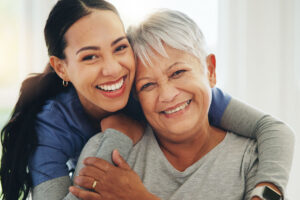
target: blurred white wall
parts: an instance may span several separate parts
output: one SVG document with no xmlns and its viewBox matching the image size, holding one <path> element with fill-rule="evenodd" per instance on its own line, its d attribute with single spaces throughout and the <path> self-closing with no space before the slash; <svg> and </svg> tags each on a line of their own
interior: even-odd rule
<svg viewBox="0 0 300 200">
<path fill-rule="evenodd" d="M 300 145 L 299 141 L 300 123 L 300 46 L 300 0 L 219 0 L 219 37 L 218 50 L 219 60 L 218 65 L 220 69 L 219 74 L 222 78 L 223 82 L 221 86 L 232 95 L 239 98 L 256 107 L 281 119 L 287 123 L 295 130 L 296 136 L 296 144 L 294 161 L 288 189 L 290 199 L 299 199 L 300 195 L 298 193 L 300 173 Z"/>
<path fill-rule="evenodd" d="M 22 80 L 30 73 L 37 72 L 41 72 L 48 62 L 48 58 L 47 51 L 44 39 L 44 34 L 43 29 L 45 25 L 48 16 L 51 9 L 57 0 L 49 0 L 45 1 L 37 0 L 21 0 L 20 24 L 21 30 L 19 36 L 21 41 L 20 46 L 19 56 L 20 78 Z"/>
</svg>

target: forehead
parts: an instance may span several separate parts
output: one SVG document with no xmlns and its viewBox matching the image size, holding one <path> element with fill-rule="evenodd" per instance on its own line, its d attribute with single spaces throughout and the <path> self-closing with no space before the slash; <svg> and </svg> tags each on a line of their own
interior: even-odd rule
<svg viewBox="0 0 300 200">
<path fill-rule="evenodd" d="M 100 42 L 107 41 L 111 41 L 121 36 L 125 35 L 124 27 L 118 15 L 117 15 L 111 11 L 103 10 L 95 10 L 90 14 L 80 19 L 71 26 L 68 30 L 65 35 L 66 41 L 67 39 L 68 46 L 74 46 L 93 45 Z"/>
<path fill-rule="evenodd" d="M 167 45 L 164 45 L 164 48 L 167 54 L 167 57 L 160 54 L 153 50 L 154 54 L 154 55 L 150 57 L 151 59 L 151 63 L 147 63 L 146 66 L 144 65 L 140 59 L 137 59 L 137 66 L 136 70 L 137 70 L 136 76 L 138 77 L 141 76 L 145 76 L 160 72 L 166 72 L 169 68 L 171 66 L 175 63 L 183 63 L 187 66 L 194 68 L 202 68 L 199 59 L 192 55 L 184 51 L 173 48 Z"/>
</svg>

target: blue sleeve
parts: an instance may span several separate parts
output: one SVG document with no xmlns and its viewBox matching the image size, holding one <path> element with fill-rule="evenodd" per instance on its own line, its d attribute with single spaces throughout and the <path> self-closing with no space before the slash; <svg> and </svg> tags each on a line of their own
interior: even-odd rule
<svg viewBox="0 0 300 200">
<path fill-rule="evenodd" d="M 215 126 L 220 127 L 222 117 L 225 111 L 225 110 L 229 103 L 232 97 L 222 91 L 221 89 L 214 87 L 216 88 L 212 88 L 212 99 L 210 108 L 208 116 L 209 116 L 209 121 L 211 125 Z"/>
<path fill-rule="evenodd" d="M 79 155 L 81 148 L 79 147 L 83 147 L 81 140 L 68 125 L 67 121 L 66 121 L 64 116 L 56 109 L 47 109 L 38 114 L 35 127 L 37 132 L 38 138 L 38 144 L 36 150 L 29 160 L 29 168 L 33 183 L 34 187 L 39 184 L 46 181 L 63 176 L 68 176 L 69 170 L 67 164 L 68 160 L 75 157 L 77 153 Z"/>
<path fill-rule="evenodd" d="M 33 183 L 33 187 L 34 187 L 46 181 L 56 178 L 64 176 L 68 176 L 68 168 L 66 164 L 67 160 L 68 162 L 68 157 L 59 149 L 51 148 L 53 147 L 39 145 L 36 150 L 34 154 L 31 158 L 29 164 L 29 168 Z"/>
</svg>

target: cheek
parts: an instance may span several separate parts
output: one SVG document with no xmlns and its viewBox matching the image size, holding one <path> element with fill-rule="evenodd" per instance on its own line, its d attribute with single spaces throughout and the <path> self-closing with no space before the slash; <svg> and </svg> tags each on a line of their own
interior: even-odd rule
<svg viewBox="0 0 300 200">
<path fill-rule="evenodd" d="M 148 99 L 147 99 L 145 95 L 139 95 L 139 101 L 141 105 L 144 112 L 148 111 L 149 109 Z"/>
<path fill-rule="evenodd" d="M 134 55 L 133 52 L 128 52 L 127 54 L 123 55 L 123 57 L 121 59 L 121 63 L 123 63 L 123 65 L 124 65 L 129 69 L 131 73 L 135 73 L 136 68 L 135 65 Z"/>
<path fill-rule="evenodd" d="M 177 82 L 177 85 L 179 85 L 180 89 L 186 93 L 192 95 L 194 99 L 197 104 L 195 104 L 201 107 L 201 111 L 205 107 L 209 106 L 210 102 L 211 94 L 211 89 L 206 77 L 203 76 L 199 77 L 193 76 L 189 76 Z"/>
<path fill-rule="evenodd" d="M 197 89 L 198 91 L 199 92 L 195 93 L 195 100 L 197 107 L 201 110 L 201 114 L 208 115 L 208 113 L 211 101 L 211 91 L 210 87 L 206 85 L 202 85 L 201 88 Z"/>
<path fill-rule="evenodd" d="M 193 91 L 206 90 L 210 89 L 210 87 L 207 77 L 203 75 L 198 75 L 198 76 L 194 74 L 195 75 L 192 75 L 186 78 L 185 80 L 189 80 L 181 83 L 184 84 L 189 88 L 192 88 Z"/>
<path fill-rule="evenodd" d="M 68 73 L 68 75 L 70 79 L 73 79 L 73 81 L 77 81 L 76 78 L 77 80 L 79 76 L 80 78 L 81 71 L 83 71 L 80 66 L 75 60 L 75 58 L 71 59 L 73 58 L 69 59 L 68 64 L 66 68 Z"/>
<path fill-rule="evenodd" d="M 154 107 L 155 109 L 155 99 L 154 95 L 148 94 L 139 94 L 138 97 L 144 113 L 146 117 L 149 116 L 153 115 L 155 110 Z"/>
<path fill-rule="evenodd" d="M 70 71 L 70 76 L 69 76 L 71 81 L 74 85 L 76 87 L 84 87 L 88 85 L 89 87 L 92 83 L 94 79 L 95 81 L 97 74 L 98 73 L 92 70 L 87 68 L 85 69 L 80 69 L 78 68 L 75 70 Z"/>
</svg>

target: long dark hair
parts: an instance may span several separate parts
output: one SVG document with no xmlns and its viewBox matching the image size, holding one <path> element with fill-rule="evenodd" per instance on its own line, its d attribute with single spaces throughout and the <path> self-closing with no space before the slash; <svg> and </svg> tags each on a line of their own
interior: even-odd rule
<svg viewBox="0 0 300 200">
<path fill-rule="evenodd" d="M 1 163 L 0 174 L 2 189 L 1 197 L 5 200 L 17 200 L 21 198 L 25 200 L 32 186 L 32 181 L 28 169 L 28 162 L 29 158 L 35 150 L 38 142 L 37 135 L 35 128 L 35 122 L 37 114 L 41 111 L 42 107 L 48 99 L 63 91 L 62 81 L 57 75 L 49 64 L 48 64 L 43 73 L 32 75 L 23 82 L 20 91 L 20 96 L 15 106 L 10 119 L 1 131 L 2 154 Z M 53 8 L 48 17 L 44 31 L 45 39 L 49 56 L 55 56 L 61 59 L 65 58 L 64 51 L 67 45 L 64 35 L 69 28 L 79 19 L 90 14 L 94 9 L 103 10 L 108 10 L 112 11 L 118 15 L 116 8 L 108 2 L 101 0 L 59 0 Z"/>
</svg>

